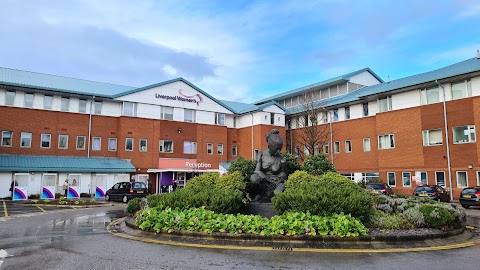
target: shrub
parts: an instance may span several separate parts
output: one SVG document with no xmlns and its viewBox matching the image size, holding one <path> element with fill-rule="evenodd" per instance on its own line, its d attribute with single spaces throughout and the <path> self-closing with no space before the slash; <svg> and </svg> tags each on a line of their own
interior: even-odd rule
<svg viewBox="0 0 480 270">
<path fill-rule="evenodd" d="M 387 214 L 381 211 L 376 211 L 375 210 L 373 215 L 371 215 L 369 223 L 371 227 L 373 227 L 377 229 L 408 229 L 413 227 L 412 225 L 403 215 L 399 214 Z"/>
<path fill-rule="evenodd" d="M 255 169 L 256 162 L 253 160 L 248 160 L 242 157 L 239 157 L 239 158 L 231 162 L 231 164 L 228 170 L 229 173 L 233 173 L 237 171 L 241 174 L 244 179 L 244 182 L 247 183 L 250 181 L 250 177 L 253 173 Z"/>
<path fill-rule="evenodd" d="M 304 171 L 296 171 L 288 177 L 287 182 L 286 180 L 285 185 L 286 189 L 293 188 L 295 188 L 299 186 L 304 183 L 308 184 L 317 181 L 319 181 L 319 178 L 308 173 Z"/>
<path fill-rule="evenodd" d="M 140 210 L 141 209 L 140 206 L 141 198 L 134 198 L 128 202 L 127 208 L 127 212 L 131 214 L 133 214 Z"/>
<path fill-rule="evenodd" d="M 334 172 L 336 171 L 334 165 L 327 159 L 326 155 L 322 154 L 316 154 L 318 155 L 313 155 L 307 156 L 307 157 L 304 162 L 302 168 L 302 170 L 307 172 L 313 175 L 318 175 L 316 176 L 322 175 L 328 172 Z"/>
<path fill-rule="evenodd" d="M 411 207 L 406 210 L 403 212 L 403 216 L 411 223 L 417 227 L 425 227 L 426 225 L 424 217 L 422 213 L 421 211 L 420 213 L 420 208 L 417 204 L 417 206 Z"/>
<path fill-rule="evenodd" d="M 373 210 L 372 203 L 372 197 L 366 194 L 364 190 L 350 180 L 336 173 L 329 172 L 325 174 L 317 180 L 309 181 L 302 179 L 295 180 L 298 184 L 291 183 L 291 187 L 273 197 L 272 202 L 275 208 L 281 213 L 290 211 L 297 212 L 309 212 L 314 215 L 325 216 L 335 214 L 345 213 L 364 221 L 368 219 Z M 298 173 L 294 173 L 294 177 L 307 176 L 304 174 Z"/>
<path fill-rule="evenodd" d="M 420 206 L 420 211 L 423 215 L 427 224 L 434 228 L 438 228 L 439 229 L 447 227 L 450 224 L 455 220 L 455 218 L 452 213 L 451 213 L 446 209 L 444 207 L 440 207 L 435 205 L 429 205 L 425 204 L 425 205 Z"/>
<path fill-rule="evenodd" d="M 216 180 L 214 184 L 215 188 L 226 189 L 233 189 L 238 190 L 242 192 L 245 192 L 246 186 L 246 184 L 242 175 L 239 171 L 232 172 L 234 173 L 224 175 Z"/>
<path fill-rule="evenodd" d="M 214 172 L 210 173 L 205 173 L 188 180 L 184 188 L 185 189 L 195 189 L 212 188 L 214 185 L 215 181 L 217 181 L 220 177 L 218 173 L 212 173 Z"/>
<path fill-rule="evenodd" d="M 295 172 L 296 171 L 301 170 L 301 167 L 297 159 L 294 155 L 291 154 L 286 152 L 282 152 L 281 154 L 284 159 L 285 157 L 286 163 L 286 174 L 289 175 Z"/>
</svg>

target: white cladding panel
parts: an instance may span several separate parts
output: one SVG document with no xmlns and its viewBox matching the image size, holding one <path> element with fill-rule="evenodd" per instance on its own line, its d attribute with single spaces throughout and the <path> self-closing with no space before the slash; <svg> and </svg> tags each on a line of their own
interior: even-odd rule
<svg viewBox="0 0 480 270">
<path fill-rule="evenodd" d="M 12 179 L 12 173 L 10 172 L 4 172 L 0 173 L 0 198 L 11 197 L 11 193 L 9 190 L 11 185 Z M 0 92 L 0 95 L 2 95 L 2 92 Z"/>
<path fill-rule="evenodd" d="M 252 125 L 252 115 L 250 114 L 246 114 L 237 117 L 237 128 L 243 128 L 248 127 Z"/>
<path fill-rule="evenodd" d="M 351 119 L 355 119 L 362 118 L 363 116 L 363 105 L 361 104 L 355 104 L 350 106 L 350 117 Z"/>
<path fill-rule="evenodd" d="M 475 77 L 471 79 L 472 89 L 472 95 L 475 96 L 479 96 L 480 94 L 480 77 Z"/>
<path fill-rule="evenodd" d="M 160 119 L 160 113 L 161 115 L 160 106 L 148 104 L 137 104 L 137 116 L 143 118 L 156 119 Z"/>
<path fill-rule="evenodd" d="M 196 113 L 197 123 L 207 124 L 214 125 L 215 123 L 215 112 L 207 111 L 197 111 Z"/>
<path fill-rule="evenodd" d="M 410 91 L 396 94 L 392 95 L 392 110 L 396 110 L 414 107 L 416 106 L 420 106 L 420 91 L 416 90 L 412 90 L 414 91 Z"/>
<path fill-rule="evenodd" d="M 373 101 L 369 101 L 368 104 L 369 116 L 372 116 L 378 113 L 378 108 L 377 101 L 375 100 Z"/>
<path fill-rule="evenodd" d="M 361 73 L 353 76 L 350 78 L 350 82 L 362 85 L 370 86 L 371 85 L 379 84 L 380 82 L 378 79 L 373 76 L 370 72 L 366 71 L 365 71 Z"/>
<path fill-rule="evenodd" d="M 114 102 L 102 101 L 102 108 L 101 115 L 112 116 L 116 117 L 121 116 L 122 110 L 122 103 L 118 102 Z M 93 109 L 92 113 L 95 114 Z M 93 107 L 95 107 L 94 104 Z"/>
<path fill-rule="evenodd" d="M 137 92 L 116 98 L 118 100 L 159 105 L 181 108 L 218 112 L 229 114 L 233 113 L 231 112 L 213 100 L 181 81 L 171 83 Z M 194 100 L 198 101 L 198 103 L 179 100 L 179 98 Z M 171 99 L 166 98 L 171 96 Z M 164 96 L 163 98 L 159 96 Z"/>
<path fill-rule="evenodd" d="M 284 114 L 284 111 L 276 105 L 273 105 L 269 106 L 263 109 L 263 111 L 267 112 L 271 112 L 279 114 Z"/>
</svg>

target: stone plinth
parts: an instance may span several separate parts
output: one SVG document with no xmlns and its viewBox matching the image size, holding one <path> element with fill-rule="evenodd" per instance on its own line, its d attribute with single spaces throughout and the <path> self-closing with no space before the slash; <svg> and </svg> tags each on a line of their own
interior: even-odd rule
<svg viewBox="0 0 480 270">
<path fill-rule="evenodd" d="M 258 215 L 268 218 L 270 218 L 274 216 L 279 214 L 277 210 L 275 210 L 272 203 L 255 202 L 251 202 L 246 206 L 245 210 L 245 214 L 249 214 Z"/>
</svg>

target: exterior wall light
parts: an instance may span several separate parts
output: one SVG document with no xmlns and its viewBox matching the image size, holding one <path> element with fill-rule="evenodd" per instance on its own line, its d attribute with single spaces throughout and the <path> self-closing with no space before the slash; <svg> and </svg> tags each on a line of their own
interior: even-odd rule
<svg viewBox="0 0 480 270">
<path fill-rule="evenodd" d="M 178 128 L 178 132 L 179 134 L 183 131 L 182 130 L 181 128 Z"/>
<path fill-rule="evenodd" d="M 473 165 L 471 164 L 469 164 L 468 167 L 468 169 L 473 169 Z"/>
</svg>

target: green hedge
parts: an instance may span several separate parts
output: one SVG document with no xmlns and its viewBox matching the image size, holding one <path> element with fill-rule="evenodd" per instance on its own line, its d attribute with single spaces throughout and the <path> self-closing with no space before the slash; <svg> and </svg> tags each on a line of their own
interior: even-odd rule
<svg viewBox="0 0 480 270">
<path fill-rule="evenodd" d="M 283 192 L 278 194 L 272 198 L 272 202 L 275 208 L 281 213 L 292 211 L 295 212 L 309 212 L 313 215 L 326 216 L 343 213 L 349 214 L 363 221 L 367 221 L 372 213 L 373 210 L 372 197 L 365 193 L 364 190 L 355 183 L 345 177 L 333 172 L 326 173 L 317 180 L 297 171 L 292 176 L 301 178 L 302 174 L 306 179 L 298 179 L 294 181 L 297 184 L 293 184 Z"/>
<path fill-rule="evenodd" d="M 426 204 L 421 206 L 420 207 L 420 211 L 423 215 L 426 223 L 432 227 L 435 228 L 441 229 L 445 227 L 450 225 L 455 219 L 455 218 L 452 213 L 450 213 L 447 209 L 434 205 L 430 205 Z"/>
</svg>

